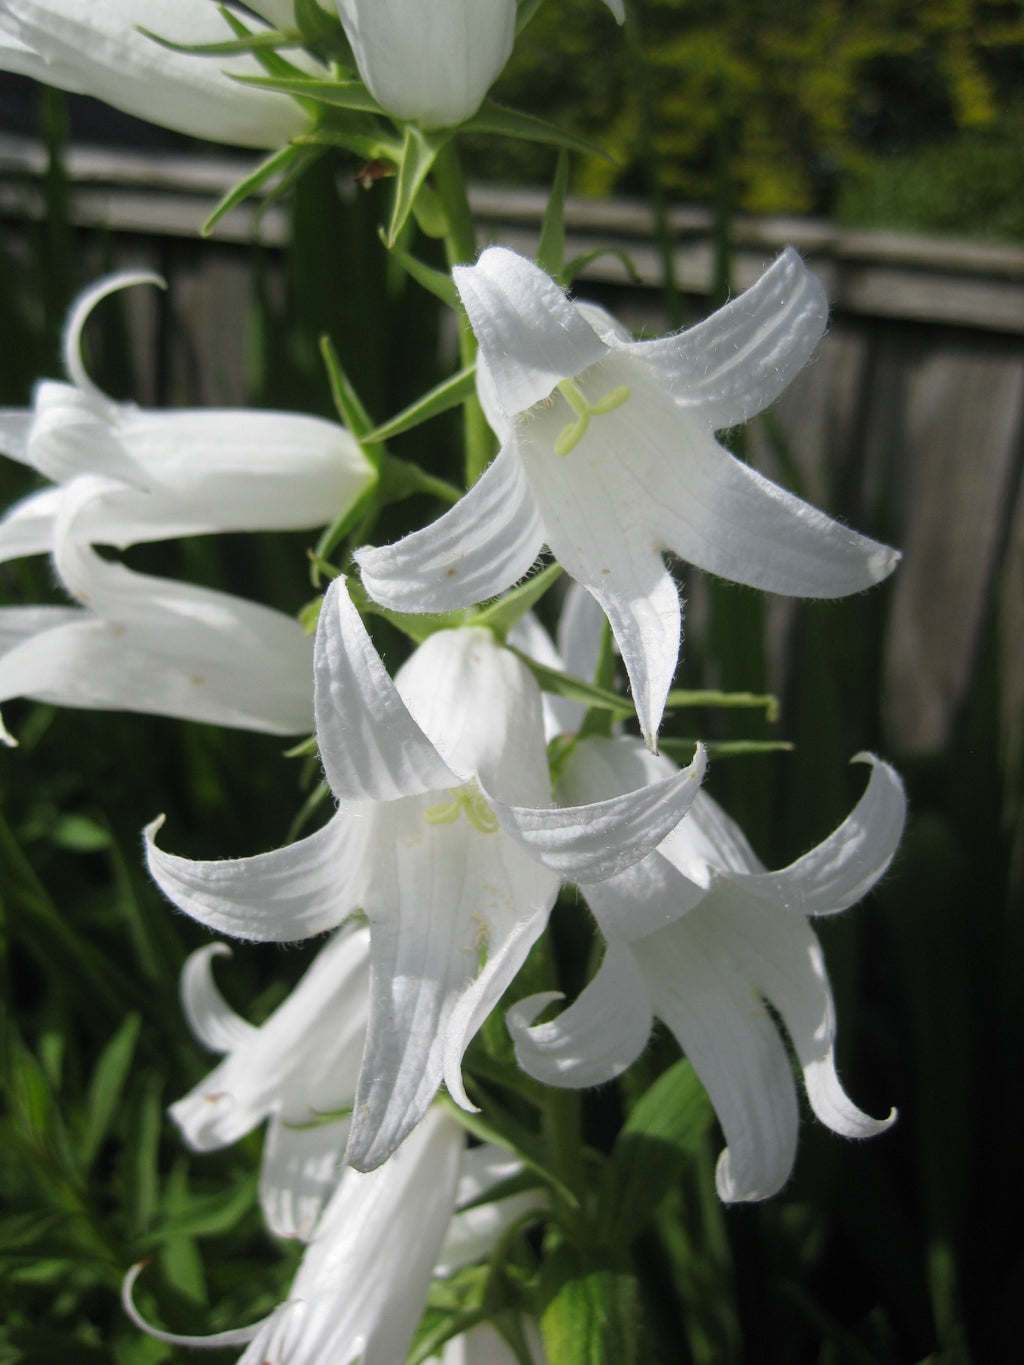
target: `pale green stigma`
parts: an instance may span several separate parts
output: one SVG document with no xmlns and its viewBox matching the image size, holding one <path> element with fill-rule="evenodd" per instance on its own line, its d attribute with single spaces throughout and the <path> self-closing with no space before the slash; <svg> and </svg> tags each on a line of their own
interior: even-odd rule
<svg viewBox="0 0 1024 1365">
<path fill-rule="evenodd" d="M 596 402 L 591 403 L 573 380 L 561 380 L 556 387 L 576 415 L 577 420 L 564 426 L 554 444 L 554 452 L 560 456 L 566 456 L 577 446 L 587 432 L 591 417 L 610 413 L 625 404 L 631 396 L 630 386 L 622 385 L 610 390 Z"/>
<path fill-rule="evenodd" d="M 490 834 L 495 833 L 498 828 L 497 819 L 475 783 L 451 790 L 452 801 L 429 807 L 424 813 L 424 818 L 429 825 L 455 823 L 463 812 L 470 824 L 481 833 Z"/>
</svg>

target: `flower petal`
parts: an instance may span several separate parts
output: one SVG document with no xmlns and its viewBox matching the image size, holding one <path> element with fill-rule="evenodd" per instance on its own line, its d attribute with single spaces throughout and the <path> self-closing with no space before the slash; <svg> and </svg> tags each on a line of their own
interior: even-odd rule
<svg viewBox="0 0 1024 1365">
<path fill-rule="evenodd" d="M 581 1088 L 604 1083 L 622 1074 L 644 1050 L 652 1028 L 652 1010 L 646 983 L 629 948 L 610 942 L 598 973 L 573 1004 L 548 1024 L 532 1025 L 532 1021 L 548 1005 L 561 998 L 559 992 L 548 992 L 524 998 L 506 1012 L 506 1021 L 515 1046 L 516 1058 L 523 1070 L 542 1083 L 565 1088 Z"/>
<path fill-rule="evenodd" d="M 540 690 L 528 667 L 509 650 L 498 644 L 491 630 L 465 627 L 433 633 L 414 653 L 395 676 L 395 686 L 412 715 L 452 771 L 465 782 L 477 778 L 486 789 L 498 792 L 505 801 L 527 804 L 545 803 L 550 797 L 550 776 L 543 731 L 543 713 Z"/>
<path fill-rule="evenodd" d="M 354 557 L 360 568 L 364 585 L 372 599 L 393 610 L 442 612 L 471 605 L 493 597 L 525 575 L 540 552 L 544 538 L 536 504 L 513 445 L 506 445 L 465 496 L 437 521 L 390 546 L 357 550 Z"/>
<path fill-rule="evenodd" d="M 642 359 L 681 407 L 699 411 L 700 419 L 718 431 L 744 422 L 774 401 L 809 359 L 827 324 L 828 300 L 819 278 L 807 269 L 796 251 L 789 246 L 750 288 L 701 323 L 677 335 L 654 340 L 628 343 L 624 349 Z"/>
<path fill-rule="evenodd" d="M 368 1174 L 346 1169 L 307 1247 L 283 1311 L 256 1339 L 238 1365 L 261 1365 L 269 1359 L 297 1362 L 348 1362 L 358 1358 L 361 1365 L 394 1365 L 405 1358 L 424 1305 L 437 1252 L 450 1219 L 465 1138 L 457 1124 L 440 1110 L 433 1110 L 385 1165 Z"/>
<path fill-rule="evenodd" d="M 164 852 L 153 842 L 164 817 L 154 820 L 145 830 L 147 861 L 151 875 L 171 901 L 186 914 L 218 932 L 253 941 L 286 942 L 307 938 L 339 925 L 360 903 L 368 838 L 367 823 L 341 812 L 315 834 L 280 849 L 248 858 L 208 861 L 193 861 Z"/>
<path fill-rule="evenodd" d="M 27 447 L 28 438 L 33 418 L 32 410 L 26 409 L 0 408 L 0 453 L 22 464 L 31 464 Z M 0 69 L 4 64 L 0 60 Z"/>
<path fill-rule="evenodd" d="M 64 491 L 58 488 L 45 488 L 15 503 L 0 520 L 0 563 L 23 557 L 52 551 L 56 518 Z"/>
<path fill-rule="evenodd" d="M 94 383 L 85 369 L 82 350 L 82 335 L 86 322 L 99 302 L 112 294 L 135 285 L 149 283 L 166 290 L 166 282 L 159 274 L 145 271 L 122 271 L 105 276 L 77 295 L 66 321 L 63 342 L 63 355 L 66 373 L 72 385 L 84 395 L 90 395 L 103 409 L 116 411 L 116 406 Z M 35 6 L 45 12 L 47 3 Z M 135 23 L 144 24 L 144 16 L 140 16 Z M 138 0 L 127 0 L 128 4 L 138 3 Z M 195 0 L 185 0 L 190 4 L 195 5 Z M 125 15 L 120 22 L 128 20 Z"/>
<path fill-rule="evenodd" d="M 460 777 L 452 772 L 410 713 L 382 663 L 349 596 L 343 577 L 332 582 L 321 607 L 314 657 L 316 727 L 322 764 L 333 792 L 340 802 L 385 801 L 460 784 Z"/>
<path fill-rule="evenodd" d="M 787 1055 L 776 1027 L 745 972 L 732 966 L 747 961 L 746 941 L 723 912 L 729 904 L 713 891 L 699 907 L 670 927 L 630 945 L 649 988 L 654 1013 L 667 1024 L 705 1086 L 729 1144 L 719 1159 L 715 1181 L 724 1202 L 765 1199 L 780 1189 L 791 1172 L 796 1150 L 798 1119 L 795 1089 Z"/>
<path fill-rule="evenodd" d="M 744 888 L 805 915 L 825 915 L 842 911 L 862 899 L 886 871 L 898 847 L 906 817 L 906 799 L 901 779 L 890 765 L 868 753 L 857 757 L 873 766 L 868 787 L 852 812 L 828 838 L 790 866 L 777 872 L 763 872 L 745 879 Z"/>
<path fill-rule="evenodd" d="M 251 56 L 210 58 L 167 50 L 139 31 L 143 27 L 177 42 L 196 44 L 221 41 L 232 35 L 209 0 L 121 0 L 82 7 L 80 0 L 6 0 L 0 12 L 0 28 L 16 42 L 0 44 L 0 66 L 65 90 L 91 95 L 136 117 L 195 137 L 247 147 L 274 147 L 309 129 L 309 117 L 287 96 L 245 87 L 230 79 L 231 74 L 262 74 L 258 64 Z"/>
<path fill-rule="evenodd" d="M 378 815 L 391 828 L 387 854 L 378 858 L 362 904 L 371 925 L 371 995 L 370 1018 L 346 1161 L 360 1170 L 370 1170 L 384 1161 L 423 1115 L 435 1094 L 447 1064 L 459 1089 L 457 1068 L 467 1039 L 493 1005 L 539 933 L 557 893 L 558 881 L 499 832 L 483 833 L 462 816 L 450 822 L 427 823 L 432 799 L 423 796 L 387 806 Z"/>
<path fill-rule="evenodd" d="M 560 380 L 572 377 L 607 353 L 607 346 L 559 287 L 539 266 L 504 247 L 487 248 L 473 267 L 455 267 L 452 276 L 477 340 L 500 404 L 509 416 L 526 410 L 548 396 Z"/>
<path fill-rule="evenodd" d="M 228 1053 L 253 1040 L 257 1032 L 256 1028 L 238 1014 L 227 1004 L 216 985 L 212 972 L 212 959 L 217 956 L 232 956 L 229 945 L 215 942 L 200 948 L 189 955 L 182 970 L 180 984 L 180 994 L 185 1017 L 195 1037 L 212 1052 Z"/>
<path fill-rule="evenodd" d="M 803 916 L 766 916 L 762 905 L 752 901 L 749 905 L 737 903 L 731 913 L 744 940 L 752 974 L 763 993 L 780 1014 L 802 1068 L 808 1097 L 816 1116 L 832 1130 L 849 1138 L 865 1138 L 882 1132 L 895 1121 L 895 1109 L 884 1120 L 876 1120 L 865 1114 L 848 1099 L 836 1074 L 834 1052 L 836 1025 L 833 1000 L 820 944 Z"/>
<path fill-rule="evenodd" d="M 685 814 L 698 790 L 706 768 L 706 752 L 701 745 L 690 767 L 636 791 L 610 799 L 578 806 L 541 809 L 506 806 L 485 793 L 502 828 L 529 849 L 533 857 L 559 875 L 586 885 L 616 875 L 648 855 Z"/>
<path fill-rule="evenodd" d="M 901 557 L 897 551 L 855 532 L 791 494 L 733 456 L 692 419 L 680 413 L 673 443 L 676 453 L 672 479 L 664 481 L 663 494 L 656 507 L 654 532 L 665 546 L 690 563 L 729 580 L 776 593 L 816 598 L 845 596 L 876 584 L 893 571 Z M 663 412 L 648 407 L 646 419 L 651 425 L 646 449 L 657 439 L 664 449 Z M 646 448 L 638 433 L 638 448 Z"/>
<path fill-rule="evenodd" d="M 316 1123 L 303 1127 L 290 1126 L 277 1115 L 270 1122 L 264 1144 L 260 1180 L 260 1204 L 268 1227 L 277 1237 L 309 1241 L 321 1212 L 338 1181 L 349 1124 L 348 1118 L 334 1122 Z"/>
</svg>

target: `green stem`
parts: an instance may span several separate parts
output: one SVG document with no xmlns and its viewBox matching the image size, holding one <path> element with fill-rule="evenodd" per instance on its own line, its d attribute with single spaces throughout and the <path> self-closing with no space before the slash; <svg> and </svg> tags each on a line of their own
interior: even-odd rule
<svg viewBox="0 0 1024 1365">
<path fill-rule="evenodd" d="M 475 230 L 457 150 L 454 140 L 449 140 L 437 155 L 433 169 L 434 185 L 445 219 L 445 247 L 449 270 L 456 265 L 472 263 L 476 257 L 477 247 Z M 466 487 L 472 486 L 490 462 L 495 452 L 494 440 L 477 398 L 475 394 L 463 401 Z M 476 360 L 477 343 L 467 318 L 460 311 L 458 319 L 460 360 L 464 368 Z"/>
</svg>

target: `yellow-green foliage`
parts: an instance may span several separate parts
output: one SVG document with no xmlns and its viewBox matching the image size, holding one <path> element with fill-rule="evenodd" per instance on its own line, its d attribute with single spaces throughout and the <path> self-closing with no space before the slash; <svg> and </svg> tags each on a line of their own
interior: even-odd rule
<svg viewBox="0 0 1024 1365">
<path fill-rule="evenodd" d="M 762 212 L 820 211 L 829 207 L 838 179 L 868 175 L 878 157 L 928 146 L 962 132 L 997 129 L 1024 61 L 1024 0 L 630 0 L 641 41 L 643 89 L 638 93 L 627 43 L 595 0 L 548 0 L 522 36 L 498 94 L 503 98 L 574 126 L 609 149 L 617 164 L 588 161 L 577 167 L 575 190 L 590 193 L 643 190 L 646 159 L 642 102 L 645 98 L 664 185 L 675 198 L 708 199 L 725 163 L 735 208 Z M 529 178 L 528 162 L 514 167 Z"/>
</svg>

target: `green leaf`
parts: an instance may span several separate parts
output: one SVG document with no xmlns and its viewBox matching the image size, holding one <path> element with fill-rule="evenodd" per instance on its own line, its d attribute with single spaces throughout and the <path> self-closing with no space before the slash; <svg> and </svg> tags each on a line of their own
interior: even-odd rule
<svg viewBox="0 0 1024 1365">
<path fill-rule="evenodd" d="M 619 259 L 623 265 L 631 282 L 635 284 L 642 284 L 642 278 L 631 257 L 623 248 L 610 247 L 590 250 L 575 257 L 563 267 L 562 282 L 567 285 L 573 283 L 579 273 L 594 261 L 606 256 L 613 256 Z"/>
<path fill-rule="evenodd" d="M 202 236 L 209 236 L 217 222 L 235 207 L 244 201 L 275 176 L 296 167 L 300 163 L 310 163 L 321 154 L 320 149 L 290 145 L 276 151 L 266 158 L 247 176 L 224 195 L 203 224 L 200 230 Z"/>
<path fill-rule="evenodd" d="M 434 417 L 452 409 L 460 404 L 475 393 L 475 364 L 464 368 L 448 379 L 443 381 L 393 418 L 365 435 L 362 439 L 367 443 L 382 442 L 411 430 Z"/>
<path fill-rule="evenodd" d="M 388 248 L 398 263 L 413 279 L 447 306 L 454 310 L 460 307 L 457 292 L 450 276 L 427 265 L 397 245 L 393 245 Z M 387 234 L 382 227 L 380 231 L 381 239 L 387 247 Z"/>
<path fill-rule="evenodd" d="M 408 218 L 418 193 L 432 167 L 439 152 L 452 135 L 451 130 L 433 130 L 427 132 L 412 124 L 407 124 L 405 130 L 404 142 L 400 158 L 391 218 L 387 232 L 387 244 L 390 249 L 395 243 Z"/>
<path fill-rule="evenodd" d="M 586 139 L 536 117 L 486 100 L 473 118 L 461 126 L 461 132 L 507 137 L 561 147 L 610 162 L 615 161 L 604 149 Z"/>
<path fill-rule="evenodd" d="M 271 49 L 259 46 L 253 49 L 253 54 L 264 69 L 272 76 L 304 75 L 302 70 Z M 257 36 L 255 32 L 247 28 L 237 13 L 220 4 L 217 9 L 238 38 L 251 38 Z"/>
<path fill-rule="evenodd" d="M 491 628 L 502 638 L 538 602 L 563 573 L 562 566 L 556 562 L 549 565 L 539 573 L 533 575 L 501 598 L 478 612 L 473 623 Z"/>
<path fill-rule="evenodd" d="M 714 1114 L 709 1098 L 689 1062 L 682 1058 L 659 1077 L 634 1107 L 617 1138 L 611 1154 L 610 1187 L 603 1209 L 602 1241 L 627 1244 L 643 1231 L 687 1160 L 695 1151 Z"/>
<path fill-rule="evenodd" d="M 153 1248 L 179 1237 L 202 1237 L 223 1234 L 234 1228 L 255 1205 L 257 1189 L 257 1176 L 253 1174 L 238 1179 L 228 1188 L 211 1195 L 188 1199 L 175 1199 L 173 1205 L 165 1210 L 167 1217 L 140 1242 L 144 1248 Z"/>
<path fill-rule="evenodd" d="M 95 1160 L 117 1112 L 136 1048 L 141 1028 L 141 1016 L 134 1012 L 129 1015 L 102 1052 L 89 1085 L 84 1124 L 78 1144 L 79 1155 L 83 1170 L 87 1171 Z"/>
<path fill-rule="evenodd" d="M 518 0 L 518 5 L 516 19 L 516 37 L 520 34 L 530 22 L 542 5 L 543 0 Z"/>
<path fill-rule="evenodd" d="M 780 752 L 791 752 L 795 746 L 788 741 L 738 739 L 740 740 L 701 740 L 710 758 L 726 758 Z M 683 767 L 692 761 L 698 740 L 691 738 L 659 738 L 659 750 Z"/>
<path fill-rule="evenodd" d="M 110 847 L 112 842 L 110 832 L 88 817 L 80 815 L 66 815 L 58 818 L 54 823 L 49 833 L 50 842 L 59 847 L 75 852 L 83 853 L 101 851 Z"/>
<path fill-rule="evenodd" d="M 563 1244 L 545 1260 L 546 1302 L 540 1322 L 548 1365 L 640 1365 L 640 1326 L 642 1316 L 639 1281 L 624 1256 L 604 1257 Z"/>
<path fill-rule="evenodd" d="M 773 694 L 758 694 L 747 692 L 715 690 L 674 690 L 669 692 L 666 702 L 666 709 L 676 709 L 699 706 L 706 706 L 722 708 L 747 708 L 764 709 L 766 720 L 771 723 L 777 722 L 779 715 L 778 699 Z"/>
<path fill-rule="evenodd" d="M 374 424 L 342 365 L 331 339 L 325 335 L 320 338 L 320 350 L 327 371 L 332 397 L 341 420 L 358 442 L 363 443 Z"/>
<path fill-rule="evenodd" d="M 241 84 L 306 99 L 334 107 L 382 115 L 384 111 L 362 82 L 357 80 L 334 81 L 310 77 L 286 77 L 246 75 L 232 75 L 233 80 Z"/>
<path fill-rule="evenodd" d="M 362 614 L 375 615 L 388 622 L 414 642 L 420 644 L 438 631 L 472 623 L 472 613 L 468 610 L 450 612 L 441 614 L 396 612 L 381 606 L 369 598 L 360 580 L 349 576 L 346 583 L 353 602 Z"/>
<path fill-rule="evenodd" d="M 262 31 L 218 42 L 195 44 L 179 42 L 162 36 L 139 24 L 136 30 L 166 50 L 187 55 L 204 56 L 228 56 L 260 52 L 267 50 L 273 51 L 283 47 L 302 47 L 302 37 L 277 31 Z"/>
<path fill-rule="evenodd" d="M 563 148 L 559 153 L 553 185 L 545 211 L 540 237 L 537 258 L 538 264 L 555 279 L 561 281 L 563 276 L 565 245 L 564 209 L 569 180 L 569 160 L 567 151 Z"/>
</svg>

